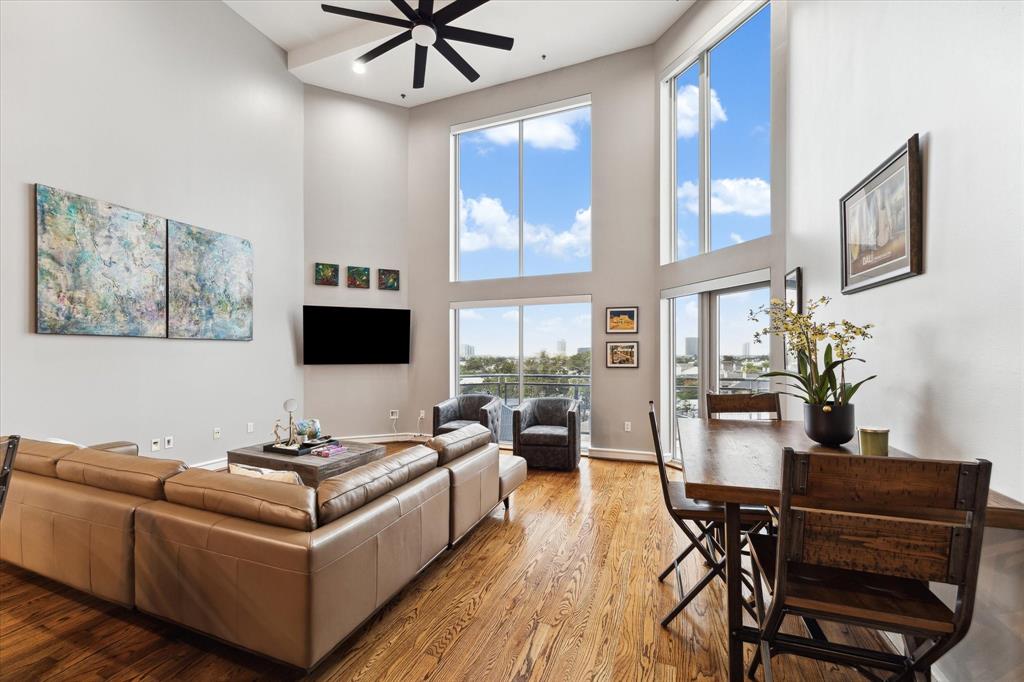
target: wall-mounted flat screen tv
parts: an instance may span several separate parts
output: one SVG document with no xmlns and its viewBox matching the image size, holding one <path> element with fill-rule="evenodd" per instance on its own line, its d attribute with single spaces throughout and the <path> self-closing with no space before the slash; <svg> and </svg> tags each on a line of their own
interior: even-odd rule
<svg viewBox="0 0 1024 682">
<path fill-rule="evenodd" d="M 342 364 L 408 364 L 410 357 L 410 309 L 318 306 L 304 305 L 303 312 L 304 365 Z"/>
</svg>

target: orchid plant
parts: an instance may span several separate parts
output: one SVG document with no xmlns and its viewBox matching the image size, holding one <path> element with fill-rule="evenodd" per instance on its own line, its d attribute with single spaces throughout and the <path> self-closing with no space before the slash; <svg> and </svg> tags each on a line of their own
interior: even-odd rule
<svg viewBox="0 0 1024 682">
<path fill-rule="evenodd" d="M 759 343 L 770 334 L 783 335 L 788 351 L 794 354 L 797 360 L 797 371 L 773 371 L 762 374 L 761 377 L 783 377 L 793 380 L 787 386 L 798 392 L 782 392 L 801 399 L 806 403 L 821 406 L 828 412 L 832 406 L 848 405 L 859 388 L 877 374 L 852 384 L 846 382 L 845 371 L 847 362 L 864 360 L 855 356 L 855 343 L 872 338 L 870 331 L 874 325 L 870 324 L 859 326 L 846 320 L 825 322 L 815 321 L 815 315 L 831 301 L 828 296 L 809 300 L 804 313 L 797 312 L 794 305 L 773 297 L 769 304 L 750 311 L 749 318 L 756 323 L 766 316 L 768 325 L 754 334 L 755 342 Z M 819 365 L 819 346 L 825 342 L 822 358 L 823 364 Z"/>
</svg>

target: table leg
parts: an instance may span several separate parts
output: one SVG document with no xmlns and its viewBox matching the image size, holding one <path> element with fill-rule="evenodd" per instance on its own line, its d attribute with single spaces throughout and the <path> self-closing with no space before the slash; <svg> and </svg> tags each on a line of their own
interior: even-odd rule
<svg viewBox="0 0 1024 682">
<path fill-rule="evenodd" d="M 740 540 L 740 509 L 737 503 L 726 503 L 725 508 L 725 529 L 727 590 L 727 622 L 729 638 L 728 652 L 729 682 L 742 682 L 744 677 L 743 662 L 743 640 L 739 637 L 742 626 L 742 594 Z"/>
</svg>

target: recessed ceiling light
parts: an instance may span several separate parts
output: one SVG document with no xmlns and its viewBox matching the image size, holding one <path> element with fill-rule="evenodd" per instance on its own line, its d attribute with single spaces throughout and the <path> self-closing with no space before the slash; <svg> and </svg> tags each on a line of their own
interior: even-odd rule
<svg viewBox="0 0 1024 682">
<path fill-rule="evenodd" d="M 364 74 L 366 71 L 366 66 L 364 62 L 358 60 L 353 62 L 352 67 L 353 71 L 358 74 Z"/>
</svg>

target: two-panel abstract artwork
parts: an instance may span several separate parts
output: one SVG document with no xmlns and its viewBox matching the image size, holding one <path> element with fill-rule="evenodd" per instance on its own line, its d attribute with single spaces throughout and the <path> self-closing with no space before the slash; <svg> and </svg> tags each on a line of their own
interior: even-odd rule
<svg viewBox="0 0 1024 682">
<path fill-rule="evenodd" d="M 37 333 L 231 340 L 253 339 L 253 247 L 249 240 L 177 222 L 39 184 L 36 188 L 37 230 Z"/>
</svg>

